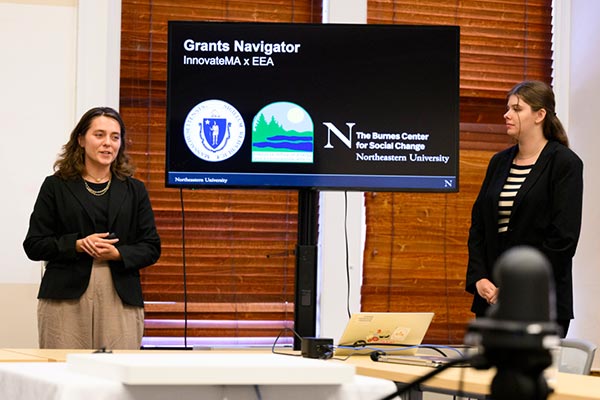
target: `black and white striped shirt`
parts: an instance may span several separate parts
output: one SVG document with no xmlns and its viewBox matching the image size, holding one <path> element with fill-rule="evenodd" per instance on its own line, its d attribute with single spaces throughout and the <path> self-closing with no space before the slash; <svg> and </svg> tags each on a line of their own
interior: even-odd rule
<svg viewBox="0 0 600 400">
<path fill-rule="evenodd" d="M 501 192 L 500 195 L 498 211 L 498 232 L 501 233 L 507 231 L 515 199 L 518 191 L 521 187 L 526 178 L 534 165 L 521 166 L 521 165 L 512 164 L 509 174 Z"/>
</svg>

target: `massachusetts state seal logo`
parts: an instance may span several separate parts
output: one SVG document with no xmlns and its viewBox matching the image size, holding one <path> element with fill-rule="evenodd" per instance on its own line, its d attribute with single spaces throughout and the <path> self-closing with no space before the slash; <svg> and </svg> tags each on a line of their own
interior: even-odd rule
<svg viewBox="0 0 600 400">
<path fill-rule="evenodd" d="M 245 136 L 245 125 L 241 114 L 230 104 L 220 100 L 213 99 L 204 101 L 196 105 L 187 115 L 183 129 L 184 138 L 189 149 L 199 158 L 206 161 L 215 162 L 226 160 L 236 154 L 243 144 Z"/>
</svg>

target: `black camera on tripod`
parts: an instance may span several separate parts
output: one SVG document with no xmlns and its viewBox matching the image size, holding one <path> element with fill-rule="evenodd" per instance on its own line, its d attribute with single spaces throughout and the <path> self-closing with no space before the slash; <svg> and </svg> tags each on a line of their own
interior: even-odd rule
<svg viewBox="0 0 600 400">
<path fill-rule="evenodd" d="M 491 397 L 495 400 L 531 400 L 546 399 L 552 390 L 548 385 L 543 373 L 552 363 L 550 348 L 557 346 L 559 342 L 559 328 L 555 321 L 555 295 L 550 264 L 544 255 L 536 249 L 525 246 L 508 249 L 498 260 L 495 266 L 494 277 L 500 289 L 497 303 L 490 308 L 485 318 L 478 318 L 470 323 L 465 338 L 465 344 L 479 346 L 483 363 L 477 367 L 484 370 L 495 366 L 497 371 L 491 385 Z"/>
</svg>

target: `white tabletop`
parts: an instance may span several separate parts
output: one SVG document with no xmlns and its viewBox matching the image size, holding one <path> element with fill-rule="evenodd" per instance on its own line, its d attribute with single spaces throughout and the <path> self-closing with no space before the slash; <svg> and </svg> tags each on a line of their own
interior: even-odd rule
<svg viewBox="0 0 600 400">
<path fill-rule="evenodd" d="M 75 372 L 86 373 L 92 376 L 112 379 L 125 384 L 134 385 L 296 385 L 335 385 L 352 382 L 355 372 L 355 365 L 343 363 L 332 363 L 323 360 L 267 353 L 236 353 L 190 352 L 186 354 L 152 353 L 120 354 L 111 353 L 89 354 L 67 354 L 66 364 Z"/>
<path fill-rule="evenodd" d="M 161 400 L 169 399 L 186 400 L 261 400 L 378 400 L 396 391 L 396 386 L 392 381 L 356 375 L 351 382 L 338 385 L 176 385 L 127 385 L 113 379 L 103 378 L 74 371 L 65 363 L 0 363 L 0 399 L 23 400 Z"/>
</svg>

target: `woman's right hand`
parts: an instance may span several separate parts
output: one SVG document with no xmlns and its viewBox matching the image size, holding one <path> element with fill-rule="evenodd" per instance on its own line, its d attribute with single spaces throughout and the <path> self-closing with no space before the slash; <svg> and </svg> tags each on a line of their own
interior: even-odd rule
<svg viewBox="0 0 600 400">
<path fill-rule="evenodd" d="M 492 282 L 486 278 L 483 278 L 476 282 L 476 287 L 478 294 L 490 304 L 495 304 L 497 301 L 499 289 Z"/>
<path fill-rule="evenodd" d="M 110 253 L 114 249 L 118 255 L 118 252 L 113 245 L 120 240 L 116 239 L 105 239 L 110 235 L 107 231 L 106 233 L 95 233 L 76 241 L 76 252 L 84 252 L 95 258 L 104 258 L 111 259 L 104 253 Z"/>
</svg>

